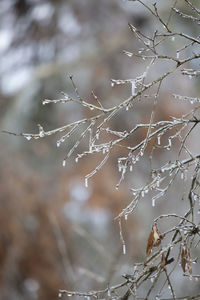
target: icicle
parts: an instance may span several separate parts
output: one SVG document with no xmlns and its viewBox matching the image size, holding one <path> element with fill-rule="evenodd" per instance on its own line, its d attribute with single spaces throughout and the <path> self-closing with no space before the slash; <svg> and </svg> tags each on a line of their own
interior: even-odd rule
<svg viewBox="0 0 200 300">
<path fill-rule="evenodd" d="M 176 58 L 179 59 L 179 57 L 180 53 L 178 51 L 176 54 Z"/>
<path fill-rule="evenodd" d="M 127 112 L 129 110 L 129 106 L 127 104 L 126 109 Z"/>
<path fill-rule="evenodd" d="M 171 144 L 171 139 L 169 137 L 168 142 L 167 150 L 170 150 L 171 148 L 172 142 Z"/>
<path fill-rule="evenodd" d="M 66 160 L 65 161 L 64 159 L 62 164 L 64 168 L 66 165 Z"/>
<path fill-rule="evenodd" d="M 128 214 L 124 214 L 126 215 L 124 217 L 127 222 L 128 219 Z"/>
<path fill-rule="evenodd" d="M 78 159 L 80 158 L 76 157 L 75 160 L 76 163 L 78 163 Z"/>
<path fill-rule="evenodd" d="M 157 199 L 153 198 L 152 199 L 152 207 L 155 207 L 155 200 Z"/>
<path fill-rule="evenodd" d="M 127 245 L 123 244 L 123 253 L 125 256 L 126 252 L 126 246 Z"/>
<path fill-rule="evenodd" d="M 144 197 L 145 194 L 143 190 L 141 193 L 142 198 L 143 197 Z"/>
<path fill-rule="evenodd" d="M 129 169 L 131 173 L 133 170 L 133 165 L 130 165 Z"/>
<path fill-rule="evenodd" d="M 132 80 L 131 84 L 132 96 L 136 95 L 135 94 L 136 85 L 135 80 Z"/>
<path fill-rule="evenodd" d="M 157 142 L 159 146 L 160 144 L 160 135 L 157 136 Z"/>
<path fill-rule="evenodd" d="M 30 136 L 25 136 L 25 137 L 28 141 L 31 140 L 32 137 Z"/>
<path fill-rule="evenodd" d="M 85 187 L 88 188 L 88 177 L 85 177 Z"/>
<path fill-rule="evenodd" d="M 57 147 L 60 147 L 60 141 L 57 141 Z"/>
</svg>

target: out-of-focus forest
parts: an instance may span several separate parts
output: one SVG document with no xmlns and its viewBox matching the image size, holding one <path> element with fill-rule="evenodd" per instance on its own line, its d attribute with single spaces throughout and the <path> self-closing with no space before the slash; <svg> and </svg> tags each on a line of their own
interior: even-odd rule
<svg viewBox="0 0 200 300">
<path fill-rule="evenodd" d="M 0 134 L 0 300 L 30 299 L 52 300 L 58 298 L 58 289 L 82 290 L 99 289 L 111 282 L 118 282 L 122 273 L 130 271 L 133 261 L 144 261 L 146 242 L 152 221 L 161 211 L 169 213 L 177 203 L 176 199 L 162 200 L 156 208 L 151 208 L 151 202 L 145 201 L 139 207 L 137 212 L 122 224 L 127 247 L 126 255 L 122 254 L 118 224 L 113 218 L 126 206 L 131 196 L 129 189 L 131 183 L 140 184 L 146 175 L 145 161 L 116 191 L 115 186 L 119 179 L 119 174 L 116 165 L 118 153 L 114 154 L 103 168 L 90 180 L 88 189 L 84 184 L 84 178 L 97 164 L 96 159 L 82 159 L 77 165 L 72 158 L 63 169 L 62 161 L 74 140 L 68 141 L 57 148 L 55 137 L 27 141 L 26 138 Z M 88 116 L 81 106 L 70 104 L 57 104 L 42 105 L 42 99 L 58 99 L 62 97 L 62 91 L 73 95 L 74 90 L 69 77 L 71 73 L 82 97 L 90 99 L 93 90 L 103 104 L 108 107 L 129 96 L 131 87 L 110 86 L 110 78 L 123 79 L 136 77 L 145 70 L 146 62 L 137 58 L 132 60 L 123 54 L 123 50 L 134 51 L 140 47 L 127 26 L 129 22 L 147 34 L 154 27 L 154 19 L 139 3 L 117 0 L 56 0 L 0 0 L 0 128 L 16 132 L 37 132 L 37 124 L 41 124 L 45 129 L 52 129 Z M 182 106 L 169 98 L 172 91 L 195 96 L 199 88 L 198 81 L 194 81 L 179 75 L 173 75 L 162 91 L 162 101 L 157 110 L 158 119 L 168 119 L 171 114 L 178 116 L 188 109 L 189 105 Z M 149 118 L 149 104 L 147 101 L 137 105 L 137 111 L 130 112 L 129 117 L 123 114 L 111 121 L 113 128 L 128 127 L 130 122 L 146 122 Z M 197 29 L 192 22 L 177 19 L 176 28 L 187 28 L 188 32 L 193 32 Z M 167 1 L 162 1 L 160 8 L 163 15 L 168 13 Z M 181 289 L 188 289 L 185 278 L 179 284 Z M 153 72 L 159 72 L 164 65 L 157 65 Z M 174 42 L 164 51 L 173 51 Z M 197 288 L 191 282 L 190 289 Z"/>
</svg>

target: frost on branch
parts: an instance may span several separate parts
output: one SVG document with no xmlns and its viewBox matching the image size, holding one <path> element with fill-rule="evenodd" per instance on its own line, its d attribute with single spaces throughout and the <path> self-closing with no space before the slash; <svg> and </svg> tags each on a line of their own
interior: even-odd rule
<svg viewBox="0 0 200 300">
<path fill-rule="evenodd" d="M 168 1 L 168 16 L 163 17 L 159 6 L 160 2 L 152 4 L 148 1 L 135 0 L 129 2 L 137 2 L 145 8 L 155 21 L 155 31 L 146 33 L 129 23 L 129 29 L 134 42 L 137 41 L 139 46 L 138 50 L 126 49 L 122 51 L 130 62 L 135 59 L 142 61 L 143 71 L 133 78 L 111 79 L 111 88 L 126 86 L 129 94 L 128 98 L 118 101 L 111 107 L 106 102 L 106 108 L 92 90 L 92 100 L 82 99 L 72 75 L 70 79 L 76 97 L 63 93 L 63 99 L 54 100 L 44 99 L 42 105 L 65 103 L 63 104 L 74 103 L 80 105 L 87 113 L 87 117 L 64 125 L 60 127 L 49 131 L 44 129 L 43 125 L 38 124 L 39 132 L 18 134 L 9 132 L 7 133 L 24 137 L 30 142 L 34 139 L 44 138 L 51 135 L 58 135 L 56 143 L 57 147 L 65 146 L 70 138 L 75 136 L 76 140 L 63 158 L 63 167 L 67 166 L 67 162 L 73 158 L 77 164 L 82 157 L 88 159 L 95 154 L 98 159 L 96 166 L 91 172 L 85 175 L 85 186 L 88 187 L 91 178 L 98 172 L 103 172 L 103 167 L 114 153 L 120 153 L 116 160 L 116 167 L 119 177 L 115 187 L 119 189 L 122 182 L 126 182 L 127 177 L 137 176 L 137 168 L 144 165 L 148 176 L 142 185 L 137 183 L 129 188 L 132 194 L 129 202 L 115 218 L 119 224 L 119 239 L 122 245 L 122 252 L 126 254 L 126 245 L 123 233 L 122 219 L 127 220 L 129 215 L 137 212 L 139 204 L 150 198 L 153 210 L 162 199 L 169 200 L 168 196 L 176 181 L 185 188 L 183 198 L 187 200 L 187 209 L 182 215 L 173 213 L 161 215 L 151 222 L 147 234 L 150 230 L 146 245 L 146 257 L 142 263 L 135 264 L 131 275 L 125 274 L 122 282 L 97 291 L 82 292 L 59 290 L 59 298 L 63 295 L 106 299 L 120 299 L 125 300 L 132 296 L 136 299 L 142 290 L 144 282 L 148 282 L 148 290 L 144 299 L 149 299 L 150 295 L 154 293 L 156 299 L 162 299 L 166 293 L 166 286 L 172 300 L 176 298 L 176 287 L 173 282 L 172 276 L 175 269 L 180 271 L 181 265 L 183 276 L 198 280 L 200 275 L 194 273 L 192 265 L 196 260 L 191 252 L 199 246 L 199 221 L 200 203 L 199 199 L 200 189 L 200 152 L 195 152 L 189 142 L 200 122 L 199 116 L 200 102 L 198 95 L 181 95 L 177 91 L 171 92 L 169 96 L 172 102 L 179 106 L 179 115 L 175 114 L 163 119 L 156 110 L 162 100 L 164 86 L 170 83 L 171 77 L 183 80 L 198 80 L 199 73 L 197 61 L 200 57 L 199 47 L 200 39 L 198 35 L 192 35 L 175 29 L 173 21 L 176 18 L 199 25 L 199 9 L 189 0 L 182 1 L 189 13 L 185 13 L 178 7 L 179 1 Z M 119 118 L 119 114 L 124 114 L 125 118 L 131 115 L 131 121 L 128 128 L 122 121 L 119 129 L 115 128 L 113 120 Z M 137 107 L 142 103 L 151 107 L 145 118 L 137 118 Z M 168 223 L 166 231 L 159 232 L 162 222 Z M 173 45 L 173 51 L 167 51 L 169 43 Z M 157 160 L 158 154 L 162 155 L 163 160 Z M 192 299 L 199 299 L 200 295 L 194 295 Z M 185 106 L 187 104 L 187 113 L 183 113 Z M 184 299 L 191 299 L 188 297 L 184 295 Z M 81 150 L 82 143 L 85 148 Z"/>
</svg>

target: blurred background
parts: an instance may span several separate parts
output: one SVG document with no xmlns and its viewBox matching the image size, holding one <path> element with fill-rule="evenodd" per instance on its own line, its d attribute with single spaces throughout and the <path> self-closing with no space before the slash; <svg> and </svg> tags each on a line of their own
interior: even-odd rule
<svg viewBox="0 0 200 300">
<path fill-rule="evenodd" d="M 145 158 L 135 173 L 131 173 L 117 192 L 115 186 L 119 179 L 117 165 L 118 152 L 110 159 L 100 172 L 90 180 L 88 189 L 84 184 L 84 176 L 91 172 L 97 164 L 97 159 L 82 159 L 77 165 L 72 158 L 64 169 L 61 162 L 75 140 L 70 140 L 60 148 L 56 147 L 56 137 L 28 141 L 22 137 L 0 134 L 0 282 L 0 300 L 27 299 L 57 300 L 59 289 L 80 290 L 101 289 L 109 283 L 117 283 L 121 281 L 121 274 L 130 271 L 134 262 L 142 261 L 145 256 L 146 241 L 151 228 L 152 221 L 160 212 L 164 213 L 171 212 L 173 201 L 161 201 L 155 209 L 151 208 L 151 199 L 145 199 L 138 208 L 137 212 L 122 224 L 128 252 L 123 256 L 118 225 L 113 218 L 128 204 L 131 198 L 130 187 L 142 184 L 148 173 Z M 142 74 L 148 63 L 139 59 L 131 59 L 123 54 L 123 50 L 137 51 L 141 46 L 127 27 L 129 22 L 144 32 L 151 33 L 155 25 L 155 21 L 150 14 L 137 3 L 118 0 L 56 0 L 0 0 L 0 130 L 38 133 L 37 124 L 41 124 L 46 131 L 88 116 L 82 107 L 71 104 L 57 104 L 42 105 L 42 99 L 60 99 L 62 90 L 71 95 L 75 94 L 68 75 L 72 74 L 82 98 L 90 99 L 92 89 L 105 107 L 109 107 L 130 96 L 132 88 L 119 86 L 111 87 L 110 78 L 121 79 L 134 78 Z M 160 119 L 168 119 L 171 114 L 178 116 L 189 108 L 186 104 L 180 112 L 180 104 L 169 99 L 171 91 L 196 97 L 199 82 L 189 80 L 179 74 L 174 81 L 174 74 L 162 90 L 162 101 L 157 112 Z M 111 128 L 124 131 L 131 124 L 149 121 L 152 103 L 142 102 L 137 105 L 137 110 L 130 110 L 129 115 L 122 114 L 111 122 Z M 197 31 L 195 24 L 177 19 L 176 27 L 194 35 Z M 151 72 L 150 79 L 163 72 L 170 62 L 162 63 L 162 71 L 158 65 Z M 160 11 L 165 17 L 169 12 L 168 1 L 161 1 Z M 178 41 L 171 43 L 163 51 L 170 51 L 175 55 Z M 184 280 L 179 283 L 181 289 L 186 289 Z M 83 142 L 78 152 L 86 148 Z M 190 284 L 190 290 L 195 286 Z M 157 160 L 162 159 L 158 154 Z"/>
</svg>

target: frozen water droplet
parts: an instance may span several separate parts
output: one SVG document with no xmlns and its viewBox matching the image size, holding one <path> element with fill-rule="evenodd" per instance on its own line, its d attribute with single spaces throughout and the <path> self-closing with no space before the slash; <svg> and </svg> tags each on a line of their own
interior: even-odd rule
<svg viewBox="0 0 200 300">
<path fill-rule="evenodd" d="M 94 107 L 90 107 L 90 110 L 94 110 Z"/>
<path fill-rule="evenodd" d="M 142 59 L 145 60 L 145 57 L 143 55 Z"/>
<path fill-rule="evenodd" d="M 85 177 L 85 186 L 87 189 L 88 185 L 88 179 L 89 178 Z"/>
<path fill-rule="evenodd" d="M 155 198 L 152 198 L 152 207 L 155 207 Z"/>
<path fill-rule="evenodd" d="M 189 79 L 192 79 L 192 75 L 189 75 Z"/>
<path fill-rule="evenodd" d="M 127 213 L 124 217 L 127 222 L 128 216 L 128 215 Z"/>
<path fill-rule="evenodd" d="M 131 173 L 133 170 L 133 165 L 129 165 L 131 166 L 129 168 Z"/>
<path fill-rule="evenodd" d="M 111 87 L 114 87 L 115 83 L 113 82 L 111 82 Z"/>
<path fill-rule="evenodd" d="M 152 283 L 154 282 L 154 278 L 153 277 L 150 279 Z"/>
<path fill-rule="evenodd" d="M 126 252 L 126 246 L 127 245 L 123 244 L 123 253 L 125 256 Z"/>
<path fill-rule="evenodd" d="M 159 146 L 160 144 L 160 136 L 157 136 L 157 142 Z"/>
<path fill-rule="evenodd" d="M 25 137 L 28 141 L 31 140 L 32 137 L 30 136 L 25 136 Z"/>
<path fill-rule="evenodd" d="M 76 163 L 78 163 L 78 159 L 80 158 L 76 157 L 75 160 Z"/>
<path fill-rule="evenodd" d="M 176 54 L 176 58 L 179 59 L 180 53 L 178 51 Z"/>
<path fill-rule="evenodd" d="M 132 80 L 131 84 L 132 96 L 136 95 L 135 94 L 136 85 L 135 80 Z M 127 107 L 128 107 L 128 106 L 127 105 Z"/>
<path fill-rule="evenodd" d="M 143 197 L 144 197 L 145 194 L 143 190 L 141 193 L 142 198 Z"/>
<path fill-rule="evenodd" d="M 57 147 L 61 146 L 60 145 L 60 141 L 57 141 Z"/>
<path fill-rule="evenodd" d="M 126 111 L 130 110 L 129 109 L 129 106 L 126 106 Z"/>
<path fill-rule="evenodd" d="M 58 298 L 62 298 L 62 293 L 59 293 L 58 296 Z"/>
<path fill-rule="evenodd" d="M 62 164 L 64 168 L 66 165 L 66 160 L 65 161 L 64 159 Z"/>
<path fill-rule="evenodd" d="M 173 35 L 171 39 L 173 41 L 175 41 L 175 37 Z"/>
</svg>

